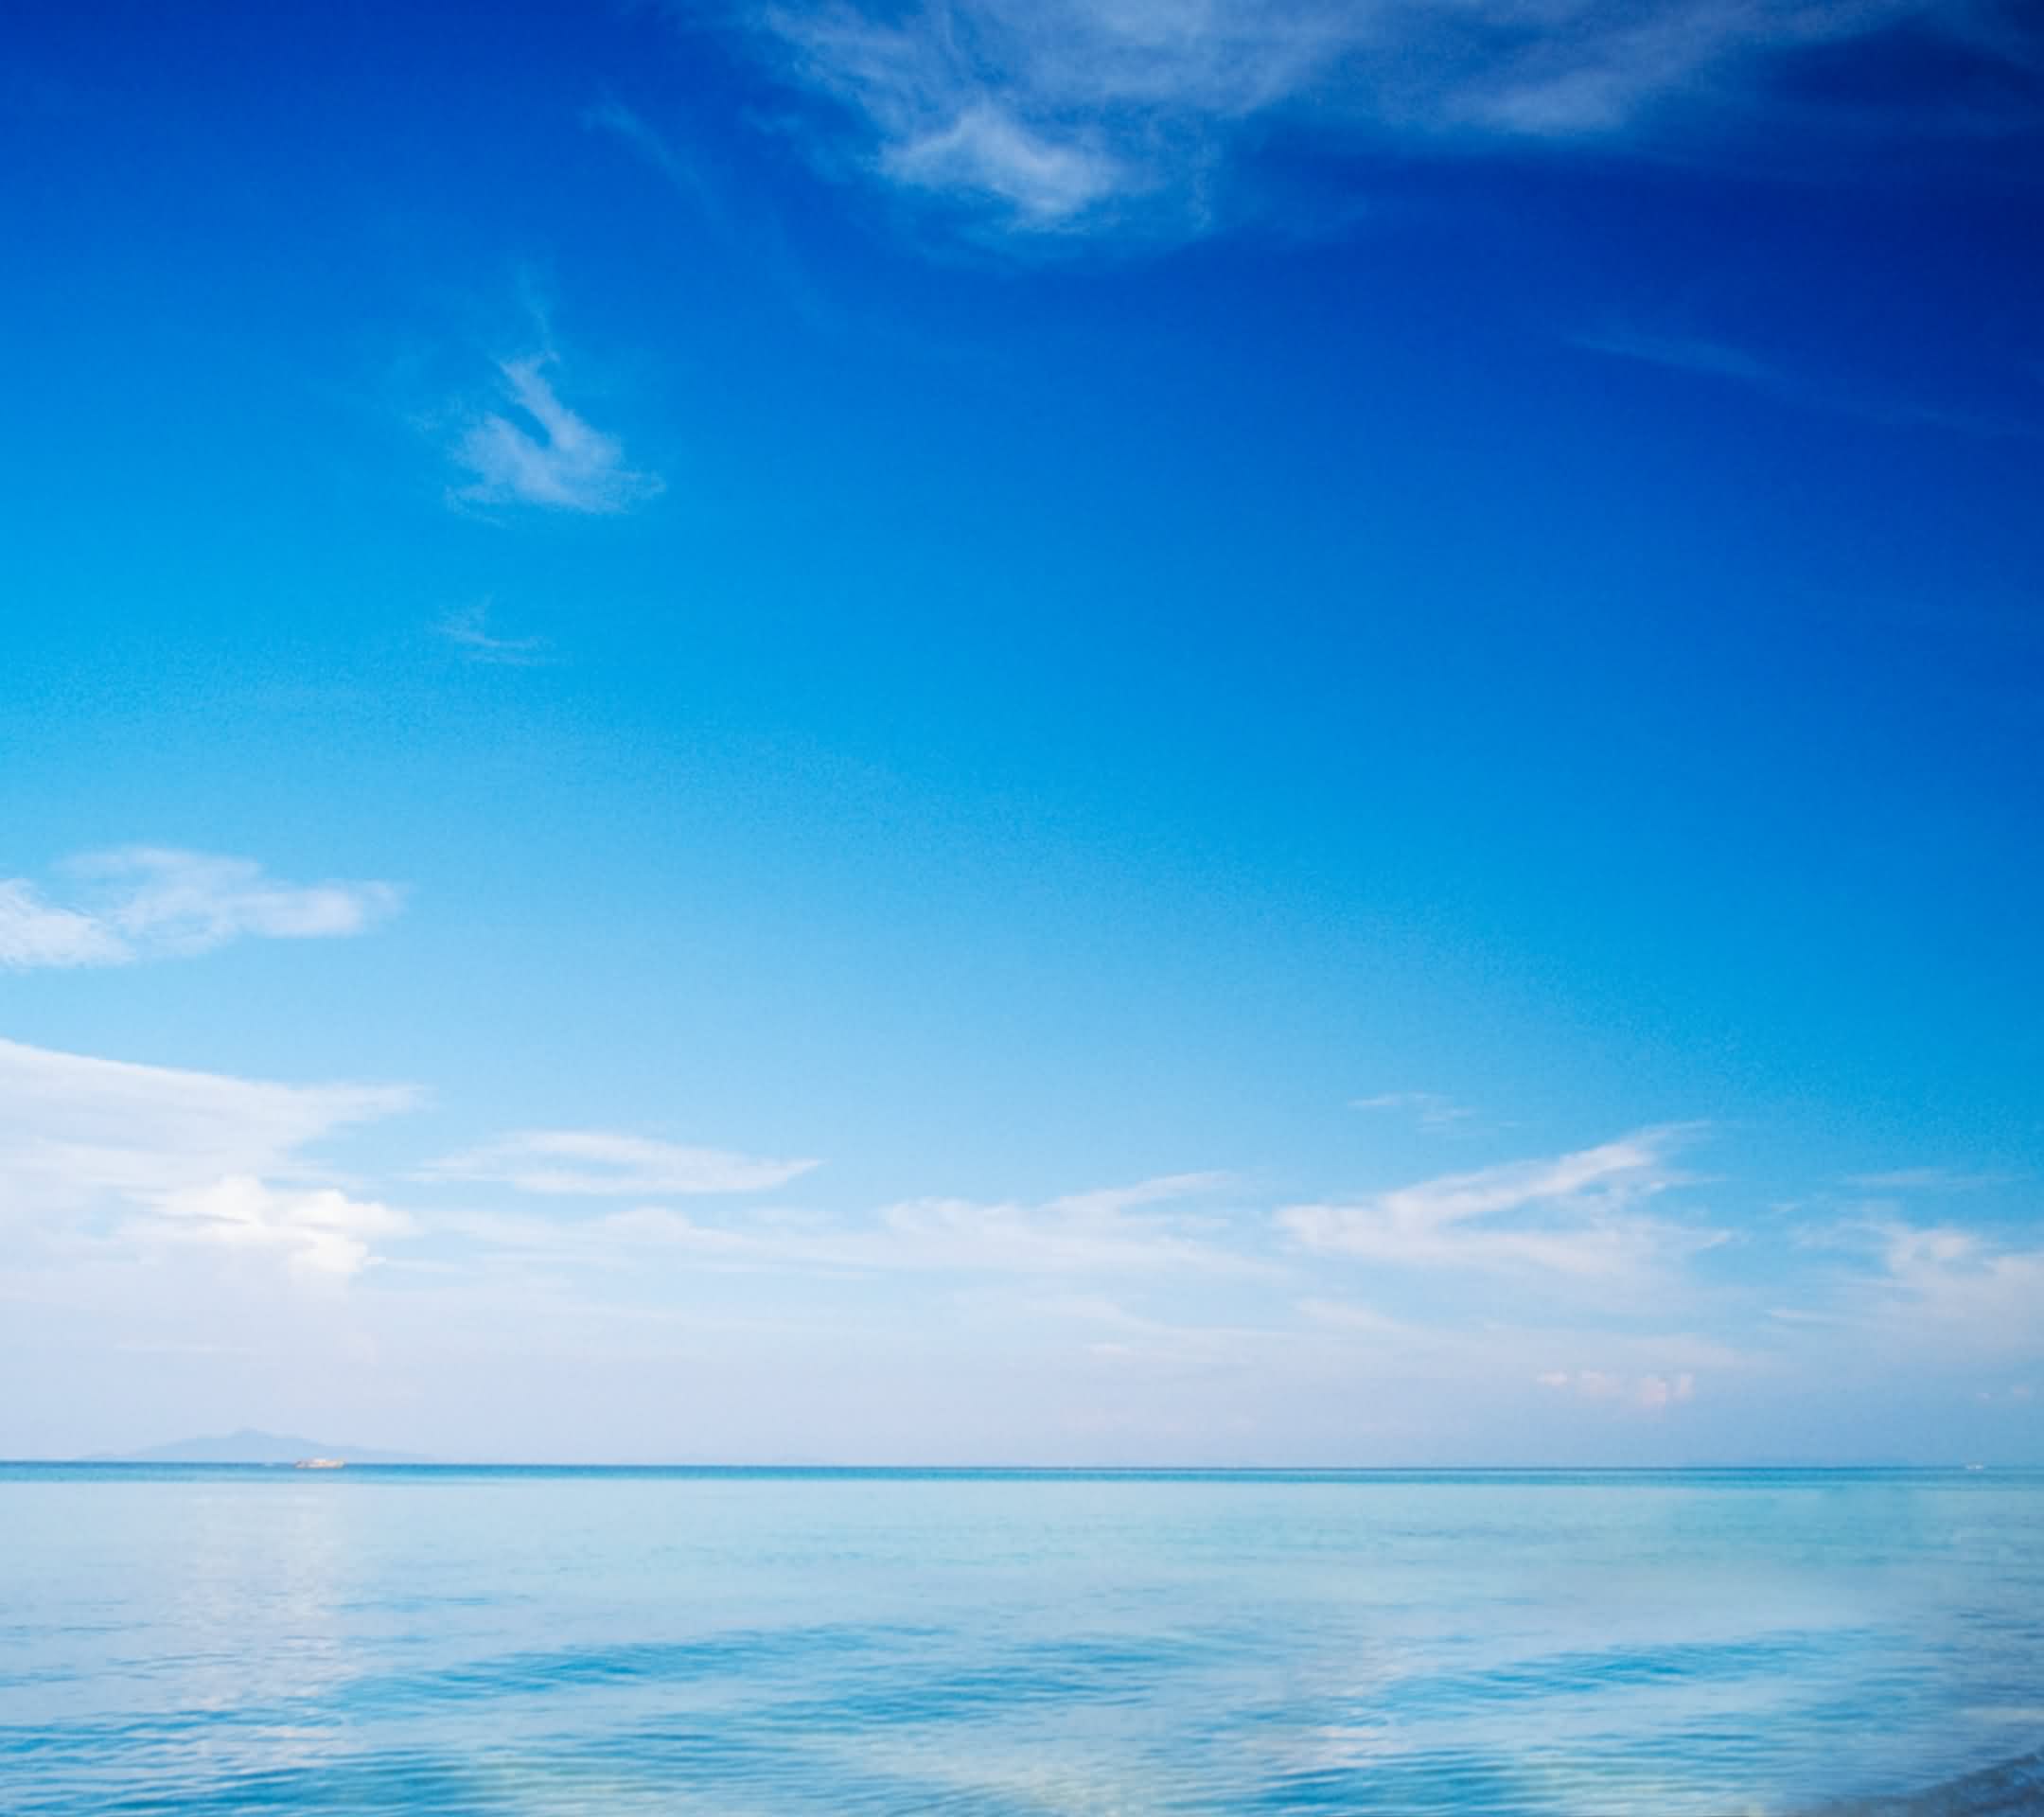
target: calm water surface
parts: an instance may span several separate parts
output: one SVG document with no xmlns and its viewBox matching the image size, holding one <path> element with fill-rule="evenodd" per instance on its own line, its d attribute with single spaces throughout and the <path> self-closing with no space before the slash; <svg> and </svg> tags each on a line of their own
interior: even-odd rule
<svg viewBox="0 0 2044 1817">
<path fill-rule="evenodd" d="M 312 1474 L 284 1469 L 0 1466 L 0 1811 L 48 1812 L 897 1813 L 1037 1817 L 1051 1813 L 1749 1813 L 1938 1792 L 1907 1809 L 2044 1809 L 2044 1473 L 1225 1475 L 368 1469 Z"/>
</svg>

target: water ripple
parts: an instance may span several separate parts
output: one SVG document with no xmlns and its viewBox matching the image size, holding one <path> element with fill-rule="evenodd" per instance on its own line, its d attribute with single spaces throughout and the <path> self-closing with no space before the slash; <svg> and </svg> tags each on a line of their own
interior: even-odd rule
<svg viewBox="0 0 2044 1817">
<path fill-rule="evenodd" d="M 1334 1477 L 1300 1474 L 364 1472 L 338 1484 L 257 1473 L 167 1472 L 142 1478 L 0 1468 L 8 1562 L 0 1582 L 0 1808 L 20 1817 L 322 1810 L 404 1813 L 811 1813 L 1013 1817 L 1350 1812 L 1417 1817 L 1705 1817 L 1822 1811 L 1840 1817 L 1988 1817 L 2043 1808 L 2044 1685 L 2044 1476 L 1962 1479 L 1926 1473 Z"/>
</svg>

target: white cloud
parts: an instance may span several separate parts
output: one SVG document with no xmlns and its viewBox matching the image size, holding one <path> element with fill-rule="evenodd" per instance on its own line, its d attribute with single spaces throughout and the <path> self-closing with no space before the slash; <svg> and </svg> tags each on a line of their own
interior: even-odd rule
<svg viewBox="0 0 2044 1817">
<path fill-rule="evenodd" d="M 1690 1372 L 1682 1372 L 1670 1378 L 1656 1375 L 1642 1378 L 1635 1385 L 1634 1395 L 1635 1402 L 1647 1410 L 1657 1412 L 1667 1405 L 1691 1400 L 1695 1392 L 1696 1379 Z"/>
<path fill-rule="evenodd" d="M 191 1243 L 280 1259 L 290 1268 L 306 1276 L 349 1278 L 379 1259 L 371 1245 L 379 1239 L 408 1234 L 414 1228 L 410 1218 L 379 1203 L 356 1199 L 334 1188 L 278 1189 L 248 1175 L 229 1175 L 204 1186 L 186 1188 L 162 1195 L 149 1213 L 123 1226 L 120 1235 L 143 1243 Z"/>
<path fill-rule="evenodd" d="M 1872 1290 L 1871 1316 L 1902 1343 L 1946 1352 L 2044 1356 L 2044 1248 L 2012 1247 L 1984 1232 L 1948 1226 L 1924 1226 L 1891 1222 L 1871 1226 L 1884 1274 Z"/>
<path fill-rule="evenodd" d="M 455 444 L 453 458 L 475 476 L 469 484 L 455 490 L 456 498 L 482 503 L 521 503 L 589 513 L 616 513 L 659 495 L 665 487 L 661 476 L 628 467 L 618 439 L 596 429 L 559 399 L 544 373 L 555 356 L 544 354 L 500 363 L 499 372 L 513 416 L 487 411 L 469 422 Z"/>
<path fill-rule="evenodd" d="M 1910 1223 L 1878 1206 L 1852 1221 L 1794 1233 L 1799 1249 L 1827 1259 L 1822 1271 L 1806 1279 L 1796 1304 L 1770 1307 L 1769 1317 L 1824 1367 L 1849 1358 L 1859 1370 L 1894 1371 L 1920 1380 L 2044 1363 L 2044 1252 L 2034 1230 Z"/>
<path fill-rule="evenodd" d="M 208 1241 L 265 1248 L 288 1261 L 323 1273 L 350 1274 L 369 1261 L 368 1240 L 401 1229 L 397 1213 L 349 1197 L 321 1182 L 307 1149 L 341 1130 L 402 1111 L 417 1102 L 417 1093 L 403 1086 L 338 1085 L 301 1086 L 92 1058 L 0 1041 L 0 1225 L 21 1239 L 96 1238 Z"/>
<path fill-rule="evenodd" d="M 373 880 L 291 884 L 271 878 L 256 861 L 156 847 L 135 846 L 72 858 L 60 867 L 78 900 L 54 906 L 26 879 L 0 880 L 0 966 L 14 968 L 121 964 L 152 958 L 201 954 L 243 937 L 296 939 L 340 937 L 364 932 L 396 911 L 404 894 L 396 885 Z"/>
<path fill-rule="evenodd" d="M 1279 1211 L 1278 1224 L 1306 1248 L 1408 1267 L 1524 1269 L 1606 1282 L 1645 1274 L 1655 1264 L 1711 1245 L 1717 1236 L 1689 1226 L 1646 1216 L 1635 1208 L 1680 1181 L 1665 1158 L 1684 1131 L 1656 1128 L 1573 1154 L 1448 1175 L 1348 1203 L 1297 1205 Z"/>
<path fill-rule="evenodd" d="M 242 936 L 294 939 L 351 936 L 367 930 L 396 911 L 404 893 L 396 885 L 376 881 L 286 884 L 269 877 L 256 861 L 169 849 L 135 846 L 73 859 L 65 869 L 105 891 L 102 919 L 141 950 L 201 953 Z"/>
<path fill-rule="evenodd" d="M 76 909 L 50 905 L 26 879 L 0 880 L 0 966 L 15 970 L 122 963 L 134 956 L 130 946 L 97 916 Z"/>
<path fill-rule="evenodd" d="M 896 1358 L 911 1379 L 1017 1381 L 1017 1397 L 957 1442 L 999 1447 L 1039 1416 L 1059 1431 L 1100 1415 L 1119 1445 L 1212 1443 L 1211 1456 L 1355 1455 L 1360 1407 L 1387 1449 L 1550 1447 L 1643 1455 L 1747 1417 L 1784 1444 L 1793 1410 L 1905 1382 L 1977 1410 L 1982 1390 L 2013 1429 L 2025 1415 L 2011 1387 L 2044 1382 L 2044 1255 L 1991 1232 L 1939 1225 L 1853 1226 L 1850 1248 L 1752 1253 L 1753 1266 L 1654 1292 L 1706 1235 L 1664 1210 L 1679 1131 L 1649 1130 L 1579 1152 L 1446 1175 L 1335 1206 L 1311 1254 L 1277 1255 L 1270 1222 L 1229 1175 L 1185 1172 L 1046 1197 L 922 1197 L 846 1212 L 711 1195 L 762 1191 L 802 1165 L 593 1131 L 522 1131 L 441 1164 L 440 1176 L 499 1185 L 423 1219 L 419 1195 L 333 1172 L 342 1136 L 416 1102 L 402 1086 L 293 1085 L 113 1062 L 0 1041 L 0 1318 L 86 1328 L 133 1345 L 241 1345 L 306 1382 L 347 1372 L 334 1361 L 383 1346 L 392 1380 L 443 1393 L 449 1368 L 497 1374 L 542 1351 L 587 1387 L 592 1346 L 738 1376 L 798 1344 L 845 1373 L 833 1386 L 880 1403 Z M 784 1446 L 795 1411 L 768 1397 L 746 1404 L 763 1445 Z M 1837 1323 L 1768 1320 L 1765 1308 L 1784 1292 L 1807 1293 Z M 582 1441 L 571 1415 L 544 1414 L 547 1445 Z M 1215 1408 L 1245 1424 L 1220 1434 Z"/>
<path fill-rule="evenodd" d="M 1215 172 L 1246 124 L 1260 116 L 1294 116 L 1407 136 L 1491 141 L 1614 138 L 1673 102 L 1706 105 L 1754 92 L 1740 71 L 1773 53 L 1861 36 L 1907 21 L 1934 28 L 1959 9 L 1898 0 L 933 0 L 903 9 L 828 2 L 765 6 L 766 36 L 792 79 L 839 102 L 862 127 L 864 168 L 887 181 L 979 204 L 1014 230 L 1094 228 L 1124 218 L 1131 203 L 1160 203 L 1181 226 L 1200 223 Z"/>
<path fill-rule="evenodd" d="M 690 1146 L 612 1132 L 586 1130 L 537 1130 L 514 1133 L 485 1145 L 440 1159 L 421 1171 L 423 1178 L 502 1184 L 526 1193 L 555 1195 L 638 1196 L 750 1192 L 775 1188 L 817 1167 L 817 1161 L 761 1159 L 713 1148 Z"/>
<path fill-rule="evenodd" d="M 1693 1372 L 1653 1373 L 1631 1376 L 1603 1370 L 1586 1369 L 1576 1372 L 1550 1369 L 1534 1377 L 1540 1386 L 1557 1391 L 1572 1390 L 1583 1400 L 1615 1402 L 1653 1416 L 1665 1410 L 1669 1406 L 1689 1401 L 1695 1396 L 1697 1378 Z"/>
<path fill-rule="evenodd" d="M 879 167 L 897 182 L 921 189 L 985 194 L 1012 204 L 1019 221 L 1039 226 L 1065 221 L 1131 184 L 1129 169 L 1101 149 L 1097 136 L 1060 143 L 1031 131 L 996 104 L 983 100 L 965 107 L 948 125 L 883 148 Z"/>
</svg>

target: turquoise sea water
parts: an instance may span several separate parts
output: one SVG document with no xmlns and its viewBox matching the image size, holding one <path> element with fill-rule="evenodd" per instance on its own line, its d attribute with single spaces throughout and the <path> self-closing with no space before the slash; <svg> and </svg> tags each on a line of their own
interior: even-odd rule
<svg viewBox="0 0 2044 1817">
<path fill-rule="evenodd" d="M 1803 1811 L 1835 1801 L 1929 1796 L 1908 1809 L 2044 1808 L 2044 1473 L 1827 1473 L 1252 1474 L 202 1468 L 0 1466 L 0 1811 L 54 1812 L 894 1813 L 1042 1817 L 1048 1813 L 1712 1813 Z"/>
</svg>

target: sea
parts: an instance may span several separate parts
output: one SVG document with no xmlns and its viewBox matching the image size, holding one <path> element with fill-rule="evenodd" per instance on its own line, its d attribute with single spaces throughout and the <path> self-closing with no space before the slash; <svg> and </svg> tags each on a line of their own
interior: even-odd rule
<svg viewBox="0 0 2044 1817">
<path fill-rule="evenodd" d="M 2044 1810 L 2044 1472 L 1300 1473 L 185 1467 L 0 1466 L 0 1811 L 14 1814 L 295 1812 L 1041 1817 L 1101 1813 L 1364 1813 L 1666 1817 L 1807 1812 L 1980 1813 Z"/>
</svg>

